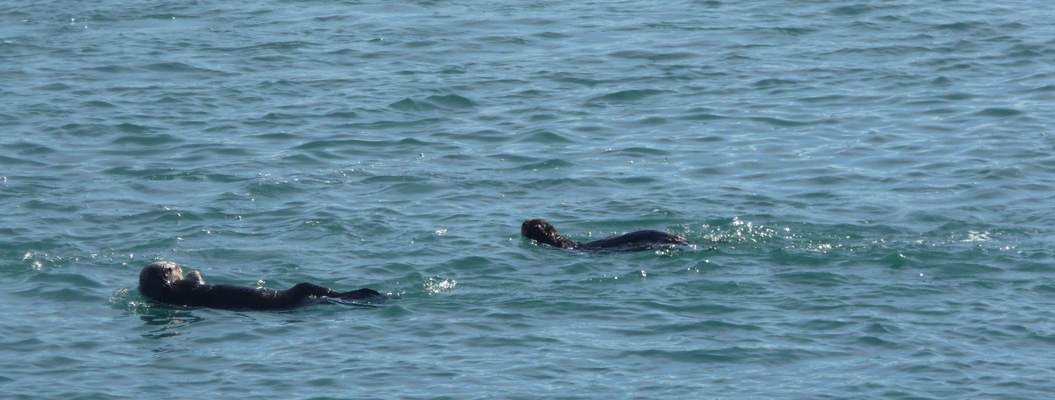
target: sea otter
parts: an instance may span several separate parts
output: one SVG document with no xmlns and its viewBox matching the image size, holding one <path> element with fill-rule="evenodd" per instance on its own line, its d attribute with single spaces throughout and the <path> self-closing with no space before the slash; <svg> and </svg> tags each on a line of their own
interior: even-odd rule
<svg viewBox="0 0 1055 400">
<path fill-rule="evenodd" d="M 310 304 L 312 299 L 321 298 L 329 298 L 343 300 L 364 300 L 384 298 L 381 293 L 367 288 L 341 293 L 325 287 L 309 283 L 300 283 L 287 290 L 279 290 L 229 285 L 207 285 L 200 271 L 192 271 L 184 277 L 182 268 L 178 264 L 171 262 L 156 262 L 149 265 L 142 270 L 139 277 L 139 289 L 145 296 L 160 302 L 175 305 L 235 310 L 277 310 L 290 309 Z"/>
<path fill-rule="evenodd" d="M 551 224 L 541 219 L 531 219 L 523 222 L 521 229 L 521 235 L 538 242 L 560 248 L 593 251 L 641 251 L 650 249 L 656 246 L 683 244 L 689 244 L 684 237 L 657 230 L 642 230 L 589 242 L 579 242 L 568 239 L 559 234 Z"/>
</svg>

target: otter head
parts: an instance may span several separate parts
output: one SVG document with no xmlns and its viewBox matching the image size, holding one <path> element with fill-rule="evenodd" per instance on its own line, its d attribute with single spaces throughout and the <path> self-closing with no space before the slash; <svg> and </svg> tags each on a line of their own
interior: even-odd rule
<svg viewBox="0 0 1055 400">
<path fill-rule="evenodd" d="M 526 237 L 535 241 L 557 247 L 566 248 L 572 248 L 576 247 L 576 243 L 561 236 L 553 226 L 545 220 L 539 219 L 530 219 L 522 223 L 521 232 L 522 236 Z"/>
<path fill-rule="evenodd" d="M 139 279 L 139 291 L 148 297 L 163 301 L 172 293 L 174 284 L 184 279 L 182 268 L 178 264 L 171 262 L 157 262 L 149 265 L 142 270 Z"/>
</svg>

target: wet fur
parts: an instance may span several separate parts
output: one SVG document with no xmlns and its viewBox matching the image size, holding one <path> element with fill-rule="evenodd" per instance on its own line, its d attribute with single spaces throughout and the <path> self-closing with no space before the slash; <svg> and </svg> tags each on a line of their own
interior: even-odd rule
<svg viewBox="0 0 1055 400">
<path fill-rule="evenodd" d="M 341 293 L 325 287 L 309 283 L 300 283 L 287 290 L 279 290 L 230 285 L 207 285 L 200 271 L 192 271 L 184 278 L 182 269 L 178 264 L 170 262 L 158 262 L 149 265 L 141 271 L 139 279 L 139 289 L 145 296 L 160 302 L 175 305 L 237 310 L 277 310 L 290 309 L 309 304 L 315 298 L 329 298 L 343 300 L 360 300 L 382 298 L 382 294 L 371 289 L 362 289 Z"/>
<path fill-rule="evenodd" d="M 666 245 L 689 244 L 684 237 L 657 230 L 642 230 L 589 242 L 579 242 L 568 239 L 559 234 L 551 224 L 541 219 L 531 219 L 523 222 L 520 232 L 523 236 L 541 243 L 560 248 L 593 251 L 639 251 L 648 250 L 654 247 Z"/>
</svg>

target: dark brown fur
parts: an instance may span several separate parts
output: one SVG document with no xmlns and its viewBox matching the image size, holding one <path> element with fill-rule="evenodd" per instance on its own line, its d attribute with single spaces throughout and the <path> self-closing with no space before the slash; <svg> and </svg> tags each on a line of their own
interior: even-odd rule
<svg viewBox="0 0 1055 400">
<path fill-rule="evenodd" d="M 546 221 L 541 219 L 531 219 L 523 222 L 520 232 L 523 236 L 541 243 L 560 248 L 595 251 L 638 251 L 647 250 L 660 245 L 688 244 L 686 239 L 681 236 L 655 230 L 647 230 L 637 231 L 626 234 L 584 243 L 571 240 L 560 235 L 554 227 Z"/>
<path fill-rule="evenodd" d="M 371 289 L 362 289 L 341 293 L 325 287 L 309 283 L 300 283 L 288 290 L 278 290 L 229 285 L 207 285 L 200 271 L 192 271 L 184 277 L 182 268 L 178 264 L 170 262 L 157 262 L 147 266 L 141 271 L 139 279 L 139 291 L 154 300 L 164 303 L 183 306 L 241 310 L 273 310 L 290 309 L 309 304 L 311 299 L 322 298 L 330 298 L 344 300 L 357 300 L 383 298 L 382 294 Z"/>
</svg>

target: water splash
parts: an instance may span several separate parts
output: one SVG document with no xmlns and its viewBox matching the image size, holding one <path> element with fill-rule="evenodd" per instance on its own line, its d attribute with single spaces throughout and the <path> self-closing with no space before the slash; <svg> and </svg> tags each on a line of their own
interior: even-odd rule
<svg viewBox="0 0 1055 400">
<path fill-rule="evenodd" d="M 441 292 L 452 292 L 458 283 L 454 280 L 452 280 L 436 277 L 431 277 L 423 285 L 426 291 L 431 295 L 437 294 Z"/>
</svg>

